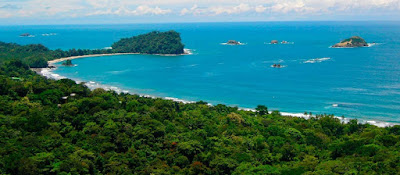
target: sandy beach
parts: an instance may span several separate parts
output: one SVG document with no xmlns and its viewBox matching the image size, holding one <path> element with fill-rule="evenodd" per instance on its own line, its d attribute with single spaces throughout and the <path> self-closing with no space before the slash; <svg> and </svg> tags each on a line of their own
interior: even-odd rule
<svg viewBox="0 0 400 175">
<path fill-rule="evenodd" d="M 139 53 L 113 53 L 111 54 L 100 54 L 88 55 L 68 57 L 48 61 L 48 64 L 54 66 L 55 63 L 62 62 L 68 60 L 83 58 L 94 57 L 108 56 L 121 55 L 130 55 L 141 54 Z M 135 94 L 126 90 L 120 89 L 117 87 L 101 84 L 91 81 L 83 83 L 87 86 L 91 89 L 102 88 L 108 90 L 113 90 L 119 93 L 121 92 Z M 41 75 L 42 75 L 48 78 L 55 79 L 59 79 L 68 78 L 61 75 L 59 75 L 53 72 L 54 68 L 38 68 L 36 69 L 31 69 L 34 71 Z M 368 120 L 359 119 L 359 123 L 366 123 L 374 125 L 380 127 L 385 127 L 397 125 L 394 123 L 380 121 Z M 136 94 L 144 97 L 157 98 L 161 98 L 178 102 L 187 103 L 195 103 L 192 101 L 188 101 L 181 99 L 170 97 L 159 97 L 143 94 Z M 286 116 L 296 117 L 308 119 L 316 116 L 311 116 L 308 114 L 301 113 L 297 113 L 281 112 L 281 115 Z M 350 118 L 343 118 L 338 116 L 334 116 L 339 119 L 343 122 L 346 123 L 350 121 Z M 308 62 L 315 61 L 322 61 L 329 60 L 326 58 L 318 58 L 314 59 L 308 60 Z M 241 108 L 239 109 L 243 110 L 250 111 L 255 111 L 255 109 Z M 188 53 L 186 49 L 186 54 L 191 54 L 190 52 Z M 170 55 L 175 57 L 177 55 Z M 212 106 L 214 104 L 208 104 Z M 162 55 L 165 56 L 169 56 L 169 55 Z M 74 80 L 79 81 L 80 80 Z"/>
<path fill-rule="evenodd" d="M 144 54 L 142 53 L 113 53 L 109 54 L 94 54 L 90 55 L 74 56 L 62 58 L 57 59 L 48 61 L 48 64 L 51 65 L 55 63 L 61 62 L 63 61 L 77 59 L 81 58 L 96 57 L 107 56 L 124 55 L 135 55 Z M 182 54 L 153 54 L 153 55 L 170 56 L 188 55 L 191 55 L 192 53 L 190 49 L 184 49 L 184 53 Z"/>
<path fill-rule="evenodd" d="M 61 58 L 49 61 L 48 62 L 49 65 L 60 62 L 68 60 L 70 60 L 82 58 L 94 57 L 107 56 L 122 55 L 126 55 L 141 54 L 139 53 L 113 53 L 109 54 L 96 54 L 88 55 L 76 56 Z"/>
</svg>

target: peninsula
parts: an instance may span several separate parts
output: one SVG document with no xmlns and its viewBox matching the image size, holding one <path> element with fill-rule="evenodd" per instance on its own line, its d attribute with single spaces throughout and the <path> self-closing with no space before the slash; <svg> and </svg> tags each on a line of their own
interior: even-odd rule
<svg viewBox="0 0 400 175">
<path fill-rule="evenodd" d="M 31 68 L 45 68 L 52 63 L 80 58 L 87 57 L 130 54 L 149 54 L 172 55 L 176 55 L 185 54 L 184 47 L 181 41 L 180 33 L 170 30 L 172 31 L 162 32 L 154 31 L 149 33 L 136 36 L 129 38 L 124 38 L 113 44 L 111 48 L 105 49 L 78 49 L 60 50 L 62 49 L 51 50 L 43 45 L 39 44 L 19 45 L 20 44 L 0 42 L 0 64 L 7 61 L 14 60 L 19 60 L 26 64 Z"/>
<path fill-rule="evenodd" d="M 131 53 L 154 54 L 184 54 L 184 46 L 181 41 L 180 33 L 170 30 L 172 31 L 162 32 L 154 31 L 149 33 L 136 36 L 129 38 L 124 38 L 116 42 L 112 45 L 112 49 L 114 53 Z"/>
<path fill-rule="evenodd" d="M 336 48 L 346 48 L 363 47 L 367 47 L 368 45 L 368 43 L 362 38 L 358 36 L 353 36 L 353 37 L 343 40 L 339 43 L 336 44 L 331 47 Z"/>
</svg>

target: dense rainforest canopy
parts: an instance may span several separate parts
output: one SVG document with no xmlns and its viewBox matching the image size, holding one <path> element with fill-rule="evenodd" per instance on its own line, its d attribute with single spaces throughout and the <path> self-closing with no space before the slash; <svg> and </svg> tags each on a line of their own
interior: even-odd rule
<svg viewBox="0 0 400 175">
<path fill-rule="evenodd" d="M 17 44 L 0 42 L 0 64 L 6 61 L 13 59 L 18 59 L 29 65 L 33 68 L 43 67 L 47 67 L 47 60 L 49 60 L 54 59 L 53 55 L 52 55 L 50 50 L 46 47 L 42 45 L 38 44 L 34 44 L 23 46 Z"/>
<path fill-rule="evenodd" d="M 148 98 L 100 89 L 90 90 L 83 84 L 77 84 L 70 79 L 50 80 L 36 74 L 21 60 L 11 60 L 0 67 L 0 174 L 177 174 L 306 174 L 310 175 L 333 174 L 398 174 L 400 170 L 400 126 L 381 128 L 366 124 L 360 124 L 353 120 L 346 124 L 330 115 L 322 115 L 308 120 L 300 118 L 281 116 L 277 110 L 269 114 L 266 106 L 258 106 L 257 112 L 245 111 L 223 105 L 209 106 L 204 102 L 185 104 L 169 100 Z"/>
<path fill-rule="evenodd" d="M 179 33 L 175 31 L 171 31 L 163 32 L 154 31 L 149 33 L 136 36 L 129 38 L 124 38 L 117 42 L 112 45 L 113 52 L 124 53 L 136 53 L 157 54 L 184 54 L 184 46 L 181 41 L 181 38 Z"/>
<path fill-rule="evenodd" d="M 43 68 L 48 66 L 47 60 L 48 61 L 60 58 L 75 56 L 78 56 L 96 54 L 103 54 L 112 53 L 112 49 L 99 49 L 95 50 L 83 49 L 72 49 L 65 51 L 59 49 L 55 50 L 51 50 L 44 46 L 40 44 L 21 45 L 12 43 L 8 43 L 0 42 L 0 64 L 13 59 L 20 60 L 25 64 L 32 68 Z"/>
<path fill-rule="evenodd" d="M 48 60 L 61 57 L 74 56 L 99 52 L 112 52 L 107 50 L 88 50 L 52 51 L 41 45 L 23 45 L 0 43 L 0 174 L 184 174 L 306 174 L 310 175 L 331 174 L 398 174 L 400 170 L 400 126 L 381 128 L 367 124 L 359 124 L 355 119 L 346 124 L 331 115 L 319 115 L 308 120 L 300 118 L 281 116 L 277 110 L 269 114 L 267 107 L 261 105 L 256 108 L 257 112 L 245 111 L 223 105 L 209 106 L 204 102 L 187 104 L 161 99 L 155 99 L 100 89 L 91 90 L 83 84 L 78 84 L 70 79 L 52 80 L 38 75 L 28 68 L 40 67 L 43 63 L 34 59 Z"/>
</svg>

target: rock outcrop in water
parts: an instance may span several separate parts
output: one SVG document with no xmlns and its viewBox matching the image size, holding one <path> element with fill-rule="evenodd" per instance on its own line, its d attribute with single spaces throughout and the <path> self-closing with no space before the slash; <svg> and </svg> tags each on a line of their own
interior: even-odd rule
<svg viewBox="0 0 400 175">
<path fill-rule="evenodd" d="M 28 33 L 24 33 L 19 36 L 21 37 L 27 37 L 32 36 L 32 35 Z"/>
<path fill-rule="evenodd" d="M 331 47 L 336 48 L 345 48 L 360 47 L 364 47 L 368 46 L 368 43 L 362 38 L 358 36 L 353 36 L 353 37 L 343 40 L 339 43 L 336 44 Z"/>
<path fill-rule="evenodd" d="M 235 40 L 230 40 L 225 44 L 232 45 L 240 45 L 241 43 Z"/>
<path fill-rule="evenodd" d="M 73 66 L 72 61 L 69 59 L 67 60 L 66 61 L 62 63 L 62 65 L 67 66 Z"/>
</svg>

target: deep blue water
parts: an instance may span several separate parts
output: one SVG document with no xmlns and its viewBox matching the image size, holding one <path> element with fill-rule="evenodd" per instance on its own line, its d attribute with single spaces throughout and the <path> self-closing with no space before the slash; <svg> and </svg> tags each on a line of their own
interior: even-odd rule
<svg viewBox="0 0 400 175">
<path fill-rule="evenodd" d="M 160 97 L 172 97 L 192 101 L 204 100 L 213 104 L 219 103 L 248 108 L 253 108 L 262 103 L 272 109 L 288 112 L 299 113 L 306 111 L 316 113 L 326 113 L 367 120 L 376 120 L 400 123 L 400 22 L 271 22 L 269 23 L 204 23 L 182 24 L 154 24 L 67 26 L 0 26 L 0 41 L 22 43 L 41 43 L 53 49 L 59 48 L 64 49 L 76 48 L 93 49 L 108 47 L 114 42 L 123 37 L 127 37 L 155 30 L 175 30 L 180 32 L 186 48 L 193 50 L 194 55 L 177 56 L 127 55 L 78 59 L 72 61 L 77 67 L 60 67 L 54 73 L 78 80 L 92 81 L 106 85 L 115 86 L 135 93 L 148 94 Z M 374 46 L 365 48 L 337 49 L 328 47 L 353 35 L 361 36 L 369 42 L 381 43 Z M 234 39 L 247 44 L 236 46 L 220 45 L 230 39 Z M 294 42 L 294 44 L 282 44 L 274 45 L 264 44 L 274 39 Z M 308 60 L 318 58 L 331 58 L 322 62 L 304 63 Z M 32 33 L 35 37 L 18 37 L 19 33 Z M 275 63 L 287 66 L 278 70 L 270 66 Z M 58 33 L 53 36 L 41 36 L 45 33 Z"/>
</svg>

